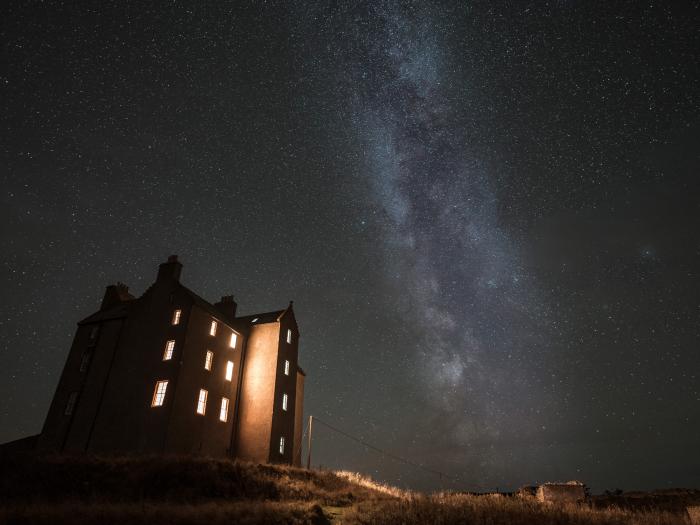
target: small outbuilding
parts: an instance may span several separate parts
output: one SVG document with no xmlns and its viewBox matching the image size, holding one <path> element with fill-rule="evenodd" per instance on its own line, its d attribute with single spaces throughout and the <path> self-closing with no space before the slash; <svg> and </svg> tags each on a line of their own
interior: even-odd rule
<svg viewBox="0 0 700 525">
<path fill-rule="evenodd" d="M 583 502 L 585 499 L 585 487 L 583 483 L 579 481 L 570 481 L 563 483 L 545 483 L 538 486 L 536 493 L 536 499 L 541 502 L 557 504 L 567 504 L 571 503 L 576 504 Z"/>
</svg>

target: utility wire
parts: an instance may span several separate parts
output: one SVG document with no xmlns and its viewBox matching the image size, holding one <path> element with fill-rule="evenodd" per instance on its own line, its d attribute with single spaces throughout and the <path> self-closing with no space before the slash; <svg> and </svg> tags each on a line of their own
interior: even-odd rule
<svg viewBox="0 0 700 525">
<path fill-rule="evenodd" d="M 457 478 L 450 476 L 443 472 L 429 468 L 375 446 L 367 442 L 325 422 L 316 416 L 312 416 L 314 420 L 322 424 L 326 427 L 368 448 L 395 460 L 425 471 L 453 481 L 457 481 Z"/>
</svg>

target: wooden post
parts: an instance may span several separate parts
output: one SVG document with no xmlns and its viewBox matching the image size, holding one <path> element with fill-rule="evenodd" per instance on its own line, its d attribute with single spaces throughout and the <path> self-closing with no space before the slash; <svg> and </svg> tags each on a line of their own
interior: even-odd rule
<svg viewBox="0 0 700 525">
<path fill-rule="evenodd" d="M 311 457 L 312 435 L 312 431 L 313 417 L 311 414 L 309 417 L 308 440 L 308 448 L 307 465 L 307 469 L 310 469 L 311 463 Z"/>
</svg>

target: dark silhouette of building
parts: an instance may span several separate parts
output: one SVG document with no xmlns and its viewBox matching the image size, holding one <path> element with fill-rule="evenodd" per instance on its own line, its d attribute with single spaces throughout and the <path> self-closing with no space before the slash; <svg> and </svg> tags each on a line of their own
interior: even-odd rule
<svg viewBox="0 0 700 525">
<path fill-rule="evenodd" d="M 37 438 L 36 449 L 69 453 L 163 453 L 237 457 L 252 461 L 300 464 L 304 380 L 305 374 L 298 365 L 299 332 L 291 302 L 284 310 L 237 317 L 234 296 L 224 296 L 218 303 L 210 304 L 180 283 L 182 265 L 174 255 L 159 267 L 156 281 L 141 297 L 135 298 L 124 284 L 108 285 L 99 311 L 79 322 L 76 334 L 41 434 Z"/>
</svg>

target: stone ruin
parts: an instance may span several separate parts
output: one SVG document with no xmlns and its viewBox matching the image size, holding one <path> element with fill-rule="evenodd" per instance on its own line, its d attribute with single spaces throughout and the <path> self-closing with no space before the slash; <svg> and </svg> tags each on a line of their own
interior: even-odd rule
<svg viewBox="0 0 700 525">
<path fill-rule="evenodd" d="M 535 498 L 541 502 L 560 505 L 569 504 L 578 504 L 584 502 L 586 497 L 584 484 L 579 481 L 570 481 L 563 483 L 545 483 L 538 486 L 535 493 Z"/>
</svg>

